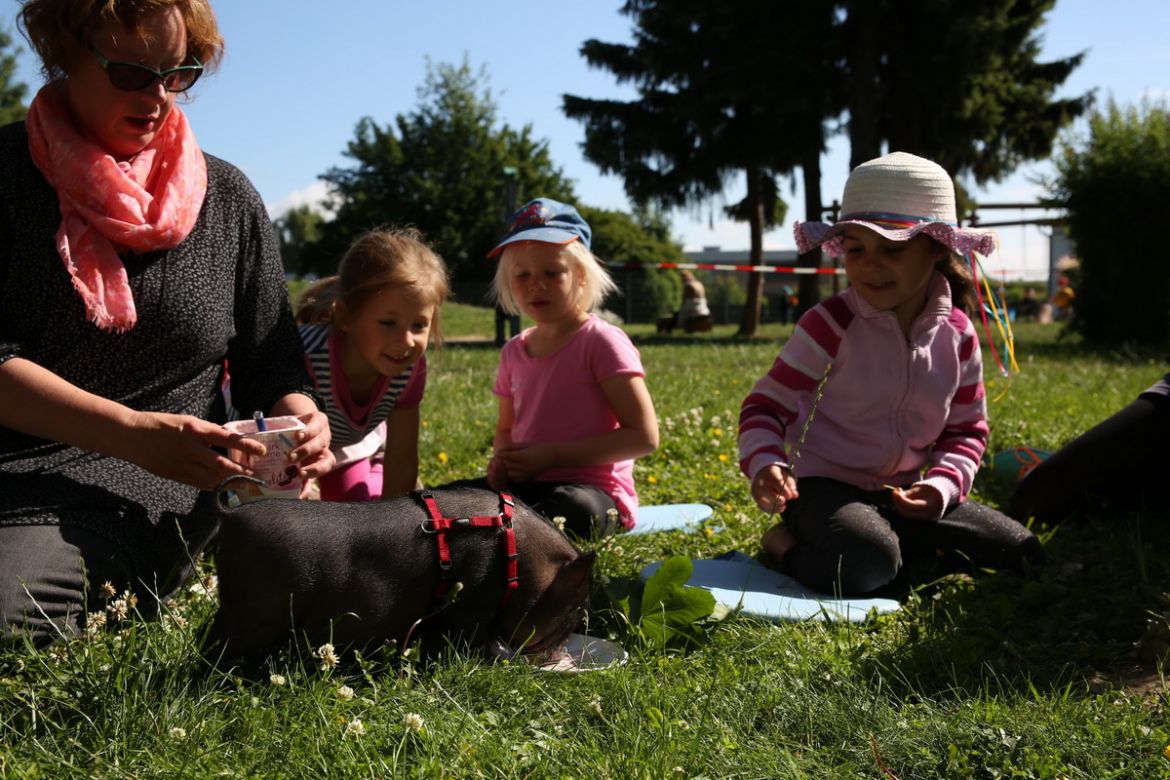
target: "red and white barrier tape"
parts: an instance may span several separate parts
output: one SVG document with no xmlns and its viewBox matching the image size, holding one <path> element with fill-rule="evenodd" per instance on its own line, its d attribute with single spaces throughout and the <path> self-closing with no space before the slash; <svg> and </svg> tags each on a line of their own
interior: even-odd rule
<svg viewBox="0 0 1170 780">
<path fill-rule="evenodd" d="M 833 274 L 844 275 L 844 269 L 824 268 L 810 268 L 790 266 L 717 264 L 713 263 L 684 263 L 666 262 L 652 263 L 622 262 L 610 262 L 605 265 L 610 268 L 647 268 L 686 269 L 744 272 L 780 273 L 801 274 Z"/>
</svg>

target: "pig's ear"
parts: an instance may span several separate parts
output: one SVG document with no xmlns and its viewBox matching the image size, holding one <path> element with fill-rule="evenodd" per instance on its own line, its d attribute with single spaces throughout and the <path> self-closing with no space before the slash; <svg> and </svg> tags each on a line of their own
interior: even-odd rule
<svg viewBox="0 0 1170 780">
<path fill-rule="evenodd" d="M 590 580 L 592 567 L 596 557 L 596 551 L 590 551 L 579 556 L 574 560 L 563 566 L 561 575 L 570 586 L 575 588 L 586 587 Z"/>
</svg>

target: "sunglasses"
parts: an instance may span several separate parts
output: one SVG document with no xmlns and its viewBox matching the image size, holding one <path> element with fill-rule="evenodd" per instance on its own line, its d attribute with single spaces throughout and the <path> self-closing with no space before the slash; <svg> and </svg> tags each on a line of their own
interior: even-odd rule
<svg viewBox="0 0 1170 780">
<path fill-rule="evenodd" d="M 192 55 L 195 65 L 184 65 L 159 71 L 138 63 L 110 61 L 92 44 L 87 44 L 90 50 L 105 71 L 110 82 L 115 88 L 125 91 L 139 91 L 151 86 L 157 81 L 161 81 L 166 91 L 173 93 L 181 93 L 191 88 L 201 75 L 204 68 L 197 58 Z"/>
</svg>

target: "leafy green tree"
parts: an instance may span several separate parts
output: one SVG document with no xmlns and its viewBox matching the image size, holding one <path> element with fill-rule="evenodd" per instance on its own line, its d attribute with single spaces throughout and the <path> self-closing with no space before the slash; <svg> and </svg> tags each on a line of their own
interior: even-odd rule
<svg viewBox="0 0 1170 780">
<path fill-rule="evenodd" d="M 976 3 L 965 0 L 846 0 L 843 27 L 852 167 L 880 155 L 884 142 L 891 151 L 905 151 L 933 159 L 957 177 L 968 172 L 980 184 L 1004 178 L 1026 160 L 1048 158 L 1059 130 L 1087 110 L 1093 94 L 1067 99 L 1053 99 L 1056 91 L 1083 59 L 1083 54 L 1041 63 L 1039 31 L 1056 0 L 986 0 Z M 896 19 L 896 24 L 881 24 L 882 19 Z"/>
<path fill-rule="evenodd" d="M 1088 139 L 1069 141 L 1056 159 L 1058 174 L 1050 188 L 1052 196 L 1067 205 L 1070 237 L 1075 241 L 1081 264 L 1072 327 L 1093 343 L 1116 345 L 1130 343 L 1162 347 L 1170 342 L 1170 277 L 1164 253 L 1159 251 L 1161 235 L 1170 221 L 1170 107 L 1162 104 L 1123 109 L 1111 102 L 1107 108 L 1090 116 Z"/>
<path fill-rule="evenodd" d="M 611 274 L 620 289 L 620 296 L 607 301 L 606 307 L 629 321 L 646 322 L 676 310 L 681 302 L 682 286 L 681 278 L 676 271 L 649 267 L 658 262 L 681 262 L 686 259 L 681 247 L 669 238 L 669 224 L 663 216 L 646 209 L 638 209 L 633 216 L 623 212 L 582 206 L 581 213 L 593 229 L 592 252 L 606 263 L 639 263 L 643 268 L 612 269 Z"/>
<path fill-rule="evenodd" d="M 329 269 L 330 259 L 318 256 L 320 250 L 318 243 L 322 237 L 325 219 L 321 212 L 308 205 L 301 205 L 290 209 L 273 222 L 279 240 L 282 262 L 286 272 L 304 274 L 313 271 L 320 273 L 333 273 Z M 331 258 L 334 264 L 340 258 Z"/>
<path fill-rule="evenodd" d="M 517 204 L 541 195 L 571 202 L 576 199 L 570 182 L 550 159 L 547 141 L 534 138 L 530 124 L 518 129 L 498 122 L 496 104 L 485 85 L 486 72 L 474 73 L 466 60 L 459 66 L 447 64 L 430 65 L 424 84 L 418 89 L 418 105 L 412 112 L 398 115 L 392 124 L 382 126 L 369 116 L 360 120 L 344 155 L 354 162 L 351 167 L 334 167 L 320 177 L 332 185 L 338 206 L 335 219 L 324 225 L 319 257 L 337 257 L 355 236 L 370 228 L 390 224 L 414 226 L 421 230 L 450 268 L 457 291 L 473 289 L 481 293 L 494 268 L 484 257 L 498 239 L 507 208 L 504 178 L 504 168 L 515 169 Z M 463 294 L 468 302 L 477 299 L 477 294 Z"/>
<path fill-rule="evenodd" d="M 10 35 L 0 29 L 0 126 L 23 119 L 28 111 L 23 101 L 27 91 L 27 86 L 15 81 L 16 61 L 15 53 L 20 50 L 13 50 L 10 54 L 7 50 L 12 46 L 12 39 Z"/>
<path fill-rule="evenodd" d="M 742 176 L 746 183 L 746 200 L 732 208 L 730 213 L 749 222 L 752 263 L 762 264 L 764 230 L 778 211 L 776 177 L 789 174 L 810 155 L 818 157 L 823 148 L 824 93 L 810 99 L 803 96 L 802 75 L 816 73 L 814 87 L 823 84 L 821 60 L 808 58 L 811 46 L 790 45 L 789 30 L 811 39 L 833 24 L 833 4 L 819 0 L 790 3 L 712 3 L 705 0 L 627 0 L 621 11 L 635 22 L 635 44 L 627 45 L 588 40 L 581 51 L 591 65 L 611 71 L 619 82 L 634 84 L 640 96 L 634 101 L 595 100 L 566 94 L 564 113 L 585 123 L 585 155 L 605 172 L 622 174 L 627 192 L 637 202 L 652 200 L 667 206 L 693 205 L 720 195 L 731 176 Z M 759 321 L 763 275 L 752 274 L 740 334 L 754 335 Z"/>
</svg>

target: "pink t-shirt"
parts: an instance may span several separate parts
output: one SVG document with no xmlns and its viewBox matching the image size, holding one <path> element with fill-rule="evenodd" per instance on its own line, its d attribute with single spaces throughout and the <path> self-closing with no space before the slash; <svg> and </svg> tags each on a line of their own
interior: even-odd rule
<svg viewBox="0 0 1170 780">
<path fill-rule="evenodd" d="M 624 331 L 592 315 L 567 343 L 553 354 L 537 358 L 529 356 L 525 344 L 533 329 L 527 329 L 509 341 L 501 352 L 500 365 L 493 392 L 498 396 L 512 399 L 515 414 L 511 437 L 513 442 L 559 442 L 576 440 L 605 433 L 620 426 L 600 386 L 602 381 L 618 376 L 645 376 L 638 351 Z M 612 464 L 549 469 L 535 479 L 549 482 L 587 484 L 599 487 L 614 499 L 626 528 L 634 526 L 638 501 L 633 479 L 633 459 Z"/>
</svg>

